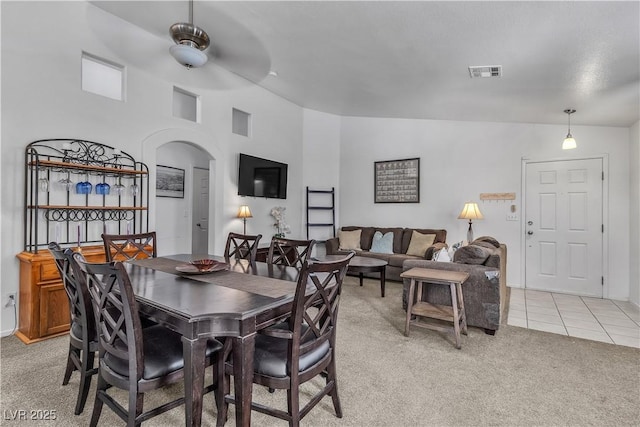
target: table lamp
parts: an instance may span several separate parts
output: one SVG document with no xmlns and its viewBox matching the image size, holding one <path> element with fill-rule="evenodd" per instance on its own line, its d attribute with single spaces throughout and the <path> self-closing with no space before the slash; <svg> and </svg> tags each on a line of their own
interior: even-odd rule
<svg viewBox="0 0 640 427">
<path fill-rule="evenodd" d="M 244 225 L 244 230 L 243 234 L 246 235 L 246 224 L 247 218 L 251 218 L 252 216 L 251 212 L 248 206 L 246 205 L 242 205 L 239 209 L 237 216 L 237 218 L 239 218 L 243 219 Z"/>
<path fill-rule="evenodd" d="M 470 244 L 473 240 L 472 220 L 477 219 L 483 219 L 483 216 L 479 209 L 477 203 L 473 202 L 466 202 L 464 206 L 462 211 L 458 217 L 458 219 L 469 219 L 469 228 L 467 234 L 467 240 Z"/>
</svg>

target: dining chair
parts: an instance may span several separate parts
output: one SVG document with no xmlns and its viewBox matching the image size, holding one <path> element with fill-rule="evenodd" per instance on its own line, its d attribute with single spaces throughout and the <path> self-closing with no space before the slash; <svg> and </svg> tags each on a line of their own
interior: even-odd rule
<svg viewBox="0 0 640 427">
<path fill-rule="evenodd" d="M 267 257 L 268 264 L 288 265 L 286 266 L 302 267 L 307 258 L 311 256 L 312 251 L 315 244 L 315 240 L 298 240 L 274 237 L 273 237 L 271 241 Z"/>
<path fill-rule="evenodd" d="M 262 237 L 262 234 L 254 235 L 247 235 L 229 232 L 225 248 L 224 257 L 227 259 L 235 258 L 236 259 L 247 259 L 253 265 L 256 260 L 256 256 L 259 242 Z"/>
<path fill-rule="evenodd" d="M 144 393 L 184 380 L 184 369 L 183 346 L 181 335 L 159 324 L 142 329 L 134 293 L 130 279 L 122 262 L 117 262 L 94 264 L 86 262 L 80 253 L 75 253 L 74 258 L 78 266 L 86 276 L 97 322 L 99 358 L 98 381 L 90 426 L 96 426 L 99 420 L 104 402 L 130 426 L 136 426 L 153 417 L 176 407 L 184 403 L 184 396 L 143 412 Z M 215 361 L 214 354 L 222 348 L 222 344 L 216 340 L 210 339 L 206 347 L 207 366 L 213 365 Z M 112 386 L 128 391 L 128 409 L 124 408 L 108 391 Z M 215 374 L 213 384 L 204 388 L 203 393 L 207 393 L 217 388 L 217 377 Z"/>
<path fill-rule="evenodd" d="M 153 258 L 157 257 L 156 231 L 143 233 L 118 235 L 110 234 L 101 234 L 104 243 L 106 262 L 116 261 L 120 261 L 132 259 L 149 258 Z"/>
<path fill-rule="evenodd" d="M 94 366 L 95 356 L 98 351 L 98 344 L 97 340 L 94 314 L 88 289 L 84 278 L 76 274 L 72 267 L 74 252 L 70 249 L 63 250 L 57 242 L 51 242 L 48 246 L 61 277 L 63 285 L 69 301 L 70 320 L 69 343 L 67 362 L 62 384 L 67 385 L 74 371 L 78 371 L 80 375 L 80 381 L 74 413 L 78 415 L 82 413 L 87 399 L 92 377 L 98 372 Z"/>
<path fill-rule="evenodd" d="M 287 390 L 287 412 L 253 402 L 250 409 L 288 421 L 290 426 L 298 426 L 302 418 L 326 395 L 330 395 L 338 419 L 343 416 L 338 394 L 336 366 L 336 338 L 338 310 L 343 280 L 348 268 L 348 263 L 355 253 L 350 253 L 344 257 L 333 261 L 304 261 L 298 280 L 291 315 L 286 321 L 258 332 L 255 339 L 254 371 L 253 382 L 269 388 Z M 233 373 L 233 357 L 229 357 L 231 353 L 231 344 L 228 339 L 222 352 L 218 353 L 219 385 L 219 405 L 217 425 L 222 426 L 226 420 L 229 402 L 235 404 L 235 396 L 230 395 L 230 377 Z M 300 409 L 300 385 L 320 375 L 325 378 L 325 386 Z"/>
</svg>

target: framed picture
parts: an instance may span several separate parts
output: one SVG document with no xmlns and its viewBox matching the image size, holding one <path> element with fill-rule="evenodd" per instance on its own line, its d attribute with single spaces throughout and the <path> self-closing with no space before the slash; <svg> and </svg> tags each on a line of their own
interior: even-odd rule
<svg viewBox="0 0 640 427">
<path fill-rule="evenodd" d="M 184 198 L 184 191 L 185 171 L 186 170 L 167 166 L 157 165 L 156 172 L 156 196 L 161 197 Z"/>
<path fill-rule="evenodd" d="M 374 199 L 375 203 L 419 203 L 420 195 L 420 158 L 413 158 L 411 159 L 405 159 L 386 161 L 380 161 L 374 162 Z"/>
</svg>

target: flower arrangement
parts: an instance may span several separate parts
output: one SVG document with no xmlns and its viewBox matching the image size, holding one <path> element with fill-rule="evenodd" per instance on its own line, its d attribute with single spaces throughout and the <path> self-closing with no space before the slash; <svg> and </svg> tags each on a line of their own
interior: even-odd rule
<svg viewBox="0 0 640 427">
<path fill-rule="evenodd" d="M 290 233 L 291 231 L 289 225 L 285 221 L 285 213 L 286 207 L 280 207 L 276 207 L 272 208 L 270 212 L 271 216 L 275 219 L 275 223 L 273 225 L 276 229 L 275 237 L 280 237 L 280 238 L 284 237 L 286 233 Z"/>
</svg>

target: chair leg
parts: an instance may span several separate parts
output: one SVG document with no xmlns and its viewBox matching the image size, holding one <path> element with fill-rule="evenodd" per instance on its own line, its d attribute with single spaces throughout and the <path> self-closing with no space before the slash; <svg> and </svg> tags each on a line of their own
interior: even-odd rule
<svg viewBox="0 0 640 427">
<path fill-rule="evenodd" d="M 82 366 L 80 382 L 78 394 L 75 410 L 75 415 L 78 415 L 82 413 L 86 402 L 90 387 L 92 375 L 87 373 L 93 369 L 95 357 L 94 352 L 91 352 L 84 350 L 82 356 Z"/>
<path fill-rule="evenodd" d="M 96 393 L 92 415 L 90 422 L 90 427 L 96 427 L 101 414 L 103 403 L 102 399 L 99 397 L 101 393 L 106 393 L 107 385 L 106 381 L 98 374 L 98 379 Z"/>
<path fill-rule="evenodd" d="M 217 427 L 222 427 L 226 423 L 228 416 L 228 407 L 229 405 L 225 398 L 226 395 L 230 394 L 230 375 L 226 374 L 225 369 L 225 363 L 231 352 L 231 340 L 226 339 L 224 343 L 223 348 L 218 351 L 215 372 L 218 382 L 216 391 L 217 411 L 217 419 L 216 423 Z"/>
<path fill-rule="evenodd" d="M 143 411 L 144 393 L 137 393 L 130 389 L 129 396 L 129 403 L 128 414 L 127 427 L 135 427 L 140 425 L 142 423 L 140 421 L 136 421 Z"/>
<path fill-rule="evenodd" d="M 337 381 L 337 377 L 335 363 L 335 359 L 332 359 L 328 367 L 327 372 L 328 372 L 327 379 L 327 383 L 332 380 L 333 384 L 332 389 L 330 393 L 336 414 L 337 418 L 342 418 L 343 414 L 342 413 L 341 404 L 339 399 Z"/>
<path fill-rule="evenodd" d="M 289 414 L 291 418 L 289 422 L 290 427 L 298 427 L 300 424 L 300 404 L 299 387 L 299 383 L 296 378 L 292 378 L 291 387 L 287 390 L 287 394 L 288 406 Z"/>
<path fill-rule="evenodd" d="M 74 354 L 78 357 L 80 356 L 80 351 L 76 348 L 71 345 L 69 347 L 67 362 L 62 385 L 67 385 L 70 379 L 71 375 L 76 368 L 72 358 Z"/>
</svg>

